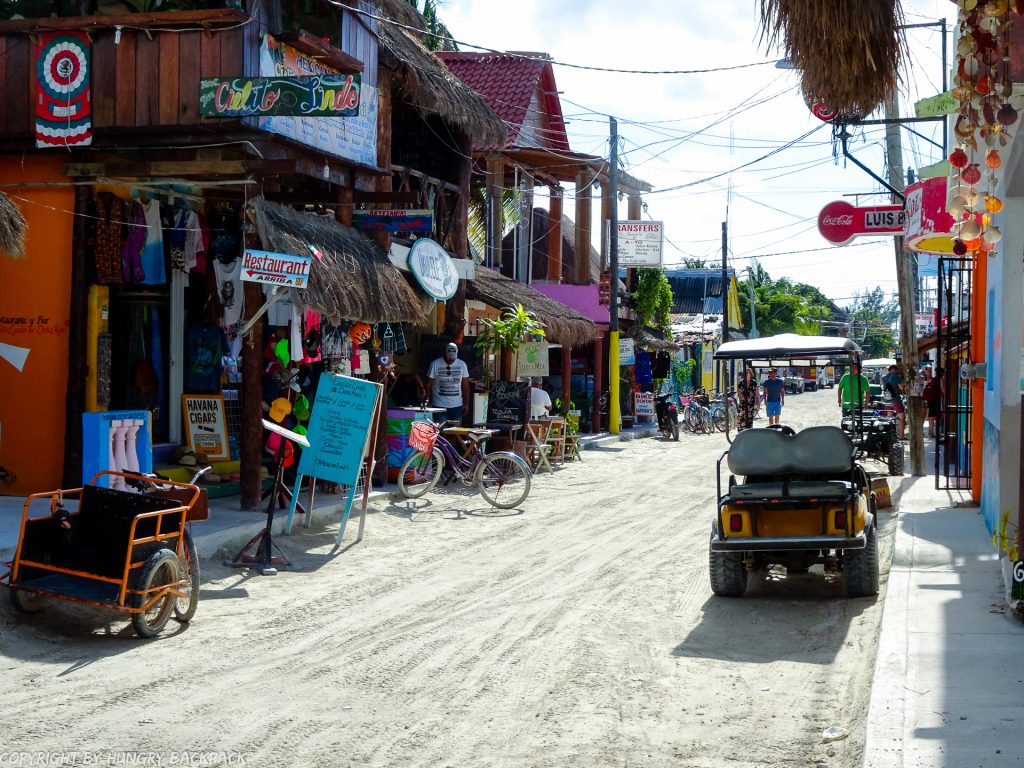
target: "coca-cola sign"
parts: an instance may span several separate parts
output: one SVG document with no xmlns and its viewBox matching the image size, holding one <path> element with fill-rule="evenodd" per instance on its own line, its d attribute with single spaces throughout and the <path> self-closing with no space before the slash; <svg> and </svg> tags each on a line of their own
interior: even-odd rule
<svg viewBox="0 0 1024 768">
<path fill-rule="evenodd" d="M 818 230 L 824 238 L 835 245 L 846 245 L 858 236 L 867 235 L 904 234 L 905 214 L 902 205 L 892 205 L 857 207 L 845 201 L 835 201 L 826 205 L 818 215 Z"/>
</svg>

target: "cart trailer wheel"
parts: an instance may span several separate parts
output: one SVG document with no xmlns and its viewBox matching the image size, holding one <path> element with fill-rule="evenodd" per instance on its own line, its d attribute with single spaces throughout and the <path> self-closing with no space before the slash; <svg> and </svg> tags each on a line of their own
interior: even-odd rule
<svg viewBox="0 0 1024 768">
<path fill-rule="evenodd" d="M 179 566 L 184 581 L 179 589 L 187 595 L 175 600 L 174 618 L 181 623 L 187 623 L 192 619 L 197 609 L 199 597 L 200 583 L 200 566 L 196 546 L 190 533 L 187 529 L 184 531 L 183 556 Z"/>
<path fill-rule="evenodd" d="M 44 607 L 46 602 L 46 598 L 38 593 L 22 590 L 13 587 L 8 590 L 10 603 L 17 612 L 24 614 L 32 614 L 41 611 Z"/>
<path fill-rule="evenodd" d="M 132 614 L 133 627 L 139 636 L 147 638 L 154 637 L 162 631 L 174 611 L 177 600 L 175 596 L 169 592 L 160 595 L 161 588 L 176 586 L 181 579 L 178 557 L 170 549 L 161 549 L 150 556 L 143 567 L 135 588 L 138 593 L 133 596 L 134 608 L 141 609 L 148 604 L 147 608 Z"/>
</svg>

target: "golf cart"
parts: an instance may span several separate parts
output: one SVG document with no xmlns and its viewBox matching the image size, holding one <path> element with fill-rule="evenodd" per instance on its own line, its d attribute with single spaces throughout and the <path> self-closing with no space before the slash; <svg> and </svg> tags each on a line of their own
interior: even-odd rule
<svg viewBox="0 0 1024 768">
<path fill-rule="evenodd" d="M 811 565 L 822 564 L 827 571 L 843 574 L 847 596 L 854 597 L 876 595 L 879 581 L 875 502 L 866 472 L 856 460 L 858 452 L 851 437 L 837 426 L 813 426 L 797 432 L 781 424 L 771 428 L 752 428 L 737 433 L 717 463 L 717 511 L 711 527 L 709 550 L 710 582 L 715 595 L 737 597 L 745 592 L 749 574 L 782 565 L 789 574 L 806 572 Z M 847 364 L 859 362 L 861 350 L 851 339 L 785 335 L 724 343 L 714 354 L 717 360 L 742 361 L 744 367 Z M 723 469 L 728 473 L 723 490 Z"/>
</svg>

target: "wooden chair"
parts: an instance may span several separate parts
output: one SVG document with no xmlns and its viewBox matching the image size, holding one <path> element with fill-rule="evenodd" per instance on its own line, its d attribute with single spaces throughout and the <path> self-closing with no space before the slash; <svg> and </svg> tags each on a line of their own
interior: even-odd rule
<svg viewBox="0 0 1024 768">
<path fill-rule="evenodd" d="M 547 442 L 551 424 L 546 420 L 527 421 L 526 430 L 526 436 L 527 440 L 526 447 L 527 460 L 533 470 L 538 472 L 543 466 L 549 472 L 554 472 L 548 457 L 552 447 Z"/>
<path fill-rule="evenodd" d="M 559 463 L 564 463 L 566 454 L 567 423 L 564 417 L 553 417 L 549 419 L 550 423 L 546 442 L 549 447 L 549 453 L 550 459 Z"/>
</svg>

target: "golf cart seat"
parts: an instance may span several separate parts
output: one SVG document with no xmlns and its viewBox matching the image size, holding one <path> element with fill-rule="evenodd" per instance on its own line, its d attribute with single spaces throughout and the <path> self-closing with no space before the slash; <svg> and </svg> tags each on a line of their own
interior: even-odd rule
<svg viewBox="0 0 1024 768">
<path fill-rule="evenodd" d="M 730 482 L 728 500 L 740 503 L 811 500 L 828 498 L 846 499 L 854 489 L 853 444 L 842 430 L 833 426 L 815 426 L 792 435 L 770 429 L 749 429 L 738 433 L 727 454 L 728 467 L 733 476 L 743 476 L 744 483 Z"/>
</svg>

